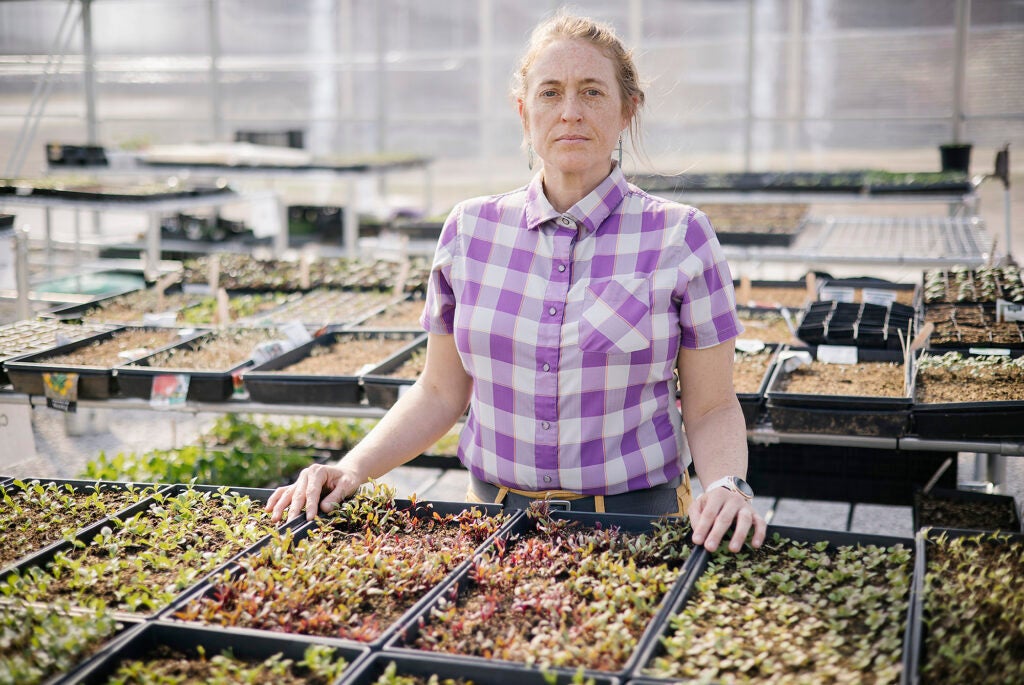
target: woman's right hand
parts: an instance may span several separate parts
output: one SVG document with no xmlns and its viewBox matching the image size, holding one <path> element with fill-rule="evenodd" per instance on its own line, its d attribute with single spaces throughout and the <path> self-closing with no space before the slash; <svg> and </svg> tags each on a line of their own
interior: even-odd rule
<svg viewBox="0 0 1024 685">
<path fill-rule="evenodd" d="M 332 511 L 342 500 L 352 495 L 365 480 L 360 475 L 340 464 L 330 466 L 315 464 L 302 470 L 294 484 L 277 488 L 268 500 L 265 510 L 272 513 L 271 521 L 276 523 L 282 519 L 287 509 L 291 516 L 297 516 L 305 508 L 307 521 L 315 517 L 318 508 L 325 513 Z"/>
</svg>

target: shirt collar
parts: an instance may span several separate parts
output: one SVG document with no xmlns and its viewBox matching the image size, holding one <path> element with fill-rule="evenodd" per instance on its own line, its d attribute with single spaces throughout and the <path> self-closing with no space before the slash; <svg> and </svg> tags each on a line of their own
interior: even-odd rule
<svg viewBox="0 0 1024 685">
<path fill-rule="evenodd" d="M 628 190 L 628 185 L 625 177 L 618 164 L 613 162 L 611 173 L 592 191 L 565 212 L 584 228 L 584 233 L 593 233 L 621 202 Z M 538 172 L 527 186 L 525 209 L 527 229 L 535 229 L 545 222 L 556 219 L 562 216 L 549 202 L 543 191 L 542 172 Z"/>
</svg>

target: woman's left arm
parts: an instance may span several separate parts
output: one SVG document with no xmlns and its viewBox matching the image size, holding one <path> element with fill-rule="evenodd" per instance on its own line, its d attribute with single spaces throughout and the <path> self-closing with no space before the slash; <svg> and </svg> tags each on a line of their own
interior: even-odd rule
<svg viewBox="0 0 1024 685">
<path fill-rule="evenodd" d="M 734 345 L 731 340 L 711 347 L 700 349 L 681 348 L 677 358 L 677 368 L 680 381 L 683 423 L 697 474 L 702 484 L 708 484 L 726 476 L 746 477 L 747 468 L 747 448 L 745 424 L 733 384 Z M 766 522 L 742 495 L 721 486 L 694 499 L 689 510 L 694 543 L 704 545 L 707 550 L 715 551 L 731 525 L 735 527 L 728 549 L 739 552 L 748 533 L 753 528 L 752 546 L 760 547 L 766 535 Z"/>
</svg>

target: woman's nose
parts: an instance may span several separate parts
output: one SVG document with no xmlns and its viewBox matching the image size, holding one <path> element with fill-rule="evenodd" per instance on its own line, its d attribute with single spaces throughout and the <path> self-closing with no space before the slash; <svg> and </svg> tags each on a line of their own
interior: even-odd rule
<svg viewBox="0 0 1024 685">
<path fill-rule="evenodd" d="M 574 95 L 570 95 L 564 99 L 562 115 L 562 119 L 568 121 L 577 121 L 582 119 L 582 109 L 579 100 Z"/>
</svg>

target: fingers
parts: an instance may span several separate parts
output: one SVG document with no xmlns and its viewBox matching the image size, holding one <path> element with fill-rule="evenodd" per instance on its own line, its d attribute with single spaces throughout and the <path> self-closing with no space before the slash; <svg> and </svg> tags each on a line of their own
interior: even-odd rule
<svg viewBox="0 0 1024 685">
<path fill-rule="evenodd" d="M 298 502 L 301 498 L 302 505 L 305 509 L 307 521 L 311 521 L 316 516 L 319 502 L 327 479 L 326 469 L 319 465 L 315 465 L 304 470 L 307 476 L 301 490 L 298 481 L 295 485 L 295 491 L 292 497 L 296 498 L 294 510 L 296 514 L 301 510 L 298 506 Z"/>
<path fill-rule="evenodd" d="M 288 509 L 291 499 L 291 486 L 278 487 L 271 495 L 265 507 L 265 511 L 271 512 L 271 520 L 274 524 L 280 521 L 284 510 Z"/>
<path fill-rule="evenodd" d="M 276 523 L 282 520 L 286 510 L 296 517 L 305 509 L 307 520 L 311 520 L 316 516 L 317 508 L 323 489 L 328 485 L 331 475 L 329 469 L 321 465 L 316 464 L 301 471 L 294 484 L 276 489 L 269 499 L 265 508 L 271 513 L 271 521 Z"/>
<path fill-rule="evenodd" d="M 692 529 L 692 540 L 697 545 L 702 545 L 710 552 L 716 551 L 732 526 L 733 532 L 729 540 L 728 548 L 734 553 L 740 551 L 748 534 L 753 529 L 751 545 L 756 548 L 761 546 L 765 538 L 767 527 L 766 522 L 741 495 L 723 490 L 717 490 L 712 493 L 705 493 L 693 501 L 689 511 Z"/>
<path fill-rule="evenodd" d="M 325 513 L 329 513 L 335 509 L 341 501 L 349 496 L 354 490 L 340 478 L 337 484 L 320 502 L 320 510 Z"/>
</svg>

